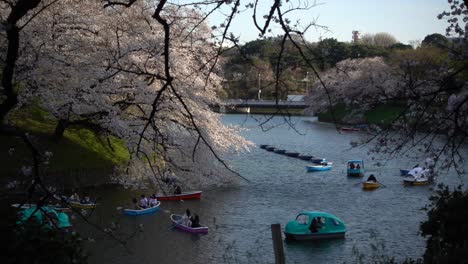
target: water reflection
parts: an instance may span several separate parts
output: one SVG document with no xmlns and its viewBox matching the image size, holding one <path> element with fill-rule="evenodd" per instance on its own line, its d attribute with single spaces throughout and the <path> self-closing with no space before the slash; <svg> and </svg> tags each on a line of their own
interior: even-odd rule
<svg viewBox="0 0 468 264">
<path fill-rule="evenodd" d="M 307 162 L 254 147 L 251 152 L 238 156 L 225 157 L 240 174 L 249 179 L 250 183 L 244 182 L 239 186 L 217 189 L 205 192 L 201 201 L 163 202 L 160 211 L 154 215 L 135 217 L 124 217 L 116 208 L 130 202 L 132 197 L 140 194 L 117 188 L 104 188 L 94 191 L 102 197 L 101 205 L 94 216 L 97 221 L 104 224 L 113 221 L 119 221 L 122 233 L 129 237 L 125 249 L 110 239 L 98 242 L 91 247 L 93 263 L 192 263 L 272 263 L 274 258 L 271 237 L 270 224 L 277 223 L 284 225 L 302 210 L 318 210 L 333 213 L 345 222 L 348 230 L 345 239 L 307 242 L 289 242 L 284 245 L 287 263 L 341 263 L 353 258 L 353 247 L 366 251 L 376 238 L 387 246 L 386 254 L 401 259 L 408 257 L 419 257 L 424 251 L 424 240 L 418 233 L 419 223 L 425 219 L 425 212 L 420 210 L 427 202 L 431 192 L 429 186 L 404 187 L 398 169 L 413 166 L 418 160 L 402 157 L 398 159 L 387 160 L 367 155 L 368 147 L 350 149 L 349 141 L 358 139 L 359 133 L 338 134 L 332 125 L 301 122 L 305 117 L 298 117 L 294 122 L 303 136 L 285 124 L 263 133 L 256 125 L 256 121 L 243 115 L 228 115 L 224 117 L 224 123 L 243 124 L 251 130 L 242 132 L 248 139 L 258 144 L 268 144 L 306 154 L 317 155 L 333 162 L 333 170 L 323 172 L 307 173 L 305 169 Z M 169 218 L 170 213 L 182 214 L 187 207 L 200 216 L 200 222 L 210 228 L 208 235 L 192 235 L 172 228 Z M 358 183 L 363 179 L 346 178 L 346 161 L 354 158 L 365 159 L 367 176 L 371 172 L 386 186 L 370 192 L 364 191 Z M 461 181 L 453 172 L 441 177 L 444 182 L 455 185 Z M 83 230 L 86 235 L 94 235 L 95 231 Z M 375 238 L 370 237 L 371 229 L 376 231 Z M 144 226 L 143 232 L 137 231 L 140 224 Z M 377 166 L 379 161 L 386 166 Z"/>
</svg>

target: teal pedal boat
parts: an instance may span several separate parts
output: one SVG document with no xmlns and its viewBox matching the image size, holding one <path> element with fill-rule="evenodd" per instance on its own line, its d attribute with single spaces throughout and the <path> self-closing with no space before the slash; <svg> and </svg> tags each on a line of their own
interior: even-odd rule
<svg viewBox="0 0 468 264">
<path fill-rule="evenodd" d="M 335 215 L 323 212 L 313 211 L 305 211 L 298 214 L 295 220 L 288 222 L 285 228 L 284 232 L 287 240 L 314 240 L 330 238 L 343 238 L 347 230 L 345 225 L 342 220 L 335 216 Z"/>
</svg>

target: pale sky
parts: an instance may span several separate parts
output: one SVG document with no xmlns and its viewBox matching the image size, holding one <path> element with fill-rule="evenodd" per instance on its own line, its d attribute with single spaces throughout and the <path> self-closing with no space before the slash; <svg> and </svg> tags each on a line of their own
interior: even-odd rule
<svg viewBox="0 0 468 264">
<path fill-rule="evenodd" d="M 437 15 L 441 13 L 445 10 L 449 11 L 449 6 L 446 0 L 321 0 L 319 5 L 307 11 L 296 12 L 294 16 L 289 16 L 290 20 L 300 19 L 302 23 L 316 19 L 318 24 L 328 26 L 329 32 L 318 30 L 311 28 L 306 36 L 306 39 L 313 42 L 318 41 L 319 37 L 326 38 L 335 38 L 341 41 L 351 41 L 352 33 L 353 30 L 359 30 L 361 34 L 370 33 L 387 32 L 393 35 L 401 42 L 406 44 L 412 40 L 422 40 L 427 34 L 438 33 L 444 34 L 447 23 L 446 21 L 437 19 Z M 231 30 L 235 35 L 239 36 L 242 42 L 253 40 L 257 38 L 259 32 L 253 28 L 252 15 L 250 10 L 239 15 L 232 25 Z M 210 20 L 210 24 L 215 25 L 219 25 L 222 21 L 222 15 L 218 14 L 214 14 Z M 266 6 L 272 1 L 266 0 L 259 0 L 262 5 L 261 15 L 266 14 L 269 6 Z"/>
</svg>

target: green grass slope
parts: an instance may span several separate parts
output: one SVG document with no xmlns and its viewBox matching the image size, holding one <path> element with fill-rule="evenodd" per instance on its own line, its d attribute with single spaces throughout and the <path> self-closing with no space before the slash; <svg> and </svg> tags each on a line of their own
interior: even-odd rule
<svg viewBox="0 0 468 264">
<path fill-rule="evenodd" d="M 129 153 L 123 141 L 117 138 L 111 136 L 109 139 L 110 145 L 105 137 L 98 135 L 92 131 L 84 128 L 71 128 L 66 130 L 63 138 L 59 141 L 54 141 L 52 137 L 57 121 L 43 110 L 37 107 L 31 107 L 26 109 L 21 109 L 11 115 L 10 120 L 19 129 L 30 134 L 33 144 L 42 152 L 48 151 L 54 153 L 47 164 L 41 164 L 41 169 L 46 174 L 60 174 L 65 177 L 74 174 L 86 172 L 99 172 L 99 174 L 107 174 L 111 172 L 115 165 L 124 164 L 129 160 Z M 19 175 L 20 168 L 24 165 L 31 165 L 31 155 L 23 141 L 19 138 L 7 136 L 0 136 L 0 159 L 2 162 L 0 169 L 0 176 L 8 178 L 13 178 Z"/>
</svg>

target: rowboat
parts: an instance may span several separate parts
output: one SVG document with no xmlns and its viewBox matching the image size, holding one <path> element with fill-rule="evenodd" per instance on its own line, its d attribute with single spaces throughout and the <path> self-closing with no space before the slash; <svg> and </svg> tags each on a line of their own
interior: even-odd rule
<svg viewBox="0 0 468 264">
<path fill-rule="evenodd" d="M 285 228 L 284 232 L 287 240 L 315 240 L 329 238 L 343 238 L 347 230 L 345 224 L 339 218 L 334 215 L 327 213 L 323 212 L 311 211 L 306 211 L 298 214 L 295 220 L 288 222 Z"/>
<path fill-rule="evenodd" d="M 171 214 L 170 217 L 171 220 L 174 225 L 174 227 L 178 229 L 186 232 L 200 234 L 204 234 L 208 233 L 208 227 L 206 226 L 195 227 L 193 228 L 186 225 L 182 224 L 182 216 L 180 215 L 175 214 Z"/>
<path fill-rule="evenodd" d="M 157 212 L 160 208 L 160 202 L 156 202 L 158 203 L 154 206 L 149 208 L 143 209 L 124 209 L 124 214 L 127 215 L 134 216 L 151 214 Z"/>
<path fill-rule="evenodd" d="M 298 155 L 297 158 L 304 160 L 311 160 L 313 157 L 314 156 L 304 155 Z"/>
<path fill-rule="evenodd" d="M 372 181 L 367 181 L 362 183 L 362 188 L 365 190 L 371 190 L 379 188 L 381 185 L 380 183 Z"/>
<path fill-rule="evenodd" d="M 98 204 L 94 202 L 83 202 L 73 199 L 69 197 L 65 196 L 54 195 L 54 198 L 62 202 L 65 202 L 71 206 L 71 207 L 79 209 L 91 209 L 95 208 Z"/>
<path fill-rule="evenodd" d="M 301 154 L 300 153 L 296 152 L 289 152 L 287 151 L 283 154 L 290 157 L 297 157 Z"/>
<path fill-rule="evenodd" d="M 200 199 L 202 195 L 202 191 L 194 191 L 190 192 L 184 192 L 180 194 L 165 195 L 157 196 L 156 197 L 157 199 L 162 201 L 173 200 L 178 200 L 176 201 L 185 200 L 191 200 Z"/>
<path fill-rule="evenodd" d="M 346 132 L 361 131 L 361 129 L 353 127 L 341 127 L 340 130 Z"/>
<path fill-rule="evenodd" d="M 275 149 L 274 152 L 280 154 L 284 154 L 286 151 L 287 150 L 281 149 Z"/>
<path fill-rule="evenodd" d="M 326 164 L 307 166 L 306 167 L 307 171 L 311 172 L 314 171 L 324 171 L 331 170 L 332 168 L 332 163 L 326 163 Z"/>
<path fill-rule="evenodd" d="M 82 203 L 75 201 L 69 201 L 68 203 L 71 207 L 81 209 L 92 209 L 96 207 L 97 205 L 97 203 Z"/>
</svg>

